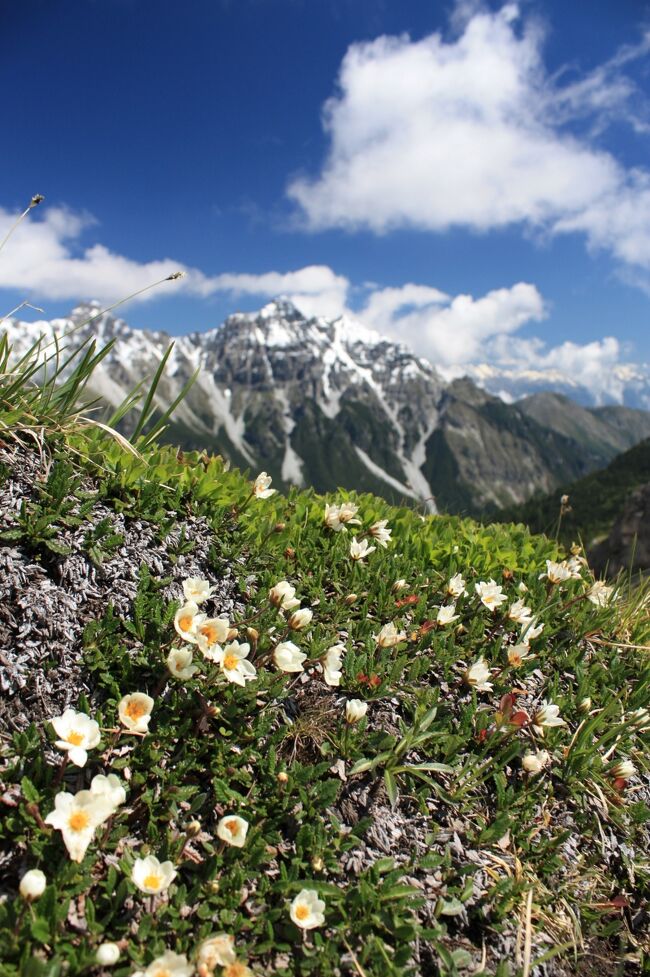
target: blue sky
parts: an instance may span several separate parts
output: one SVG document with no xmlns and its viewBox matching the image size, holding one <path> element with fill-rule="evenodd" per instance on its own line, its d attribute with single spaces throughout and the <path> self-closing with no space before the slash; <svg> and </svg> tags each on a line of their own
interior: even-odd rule
<svg viewBox="0 0 650 977">
<path fill-rule="evenodd" d="M 650 77 L 650 5 L 634 0 L 587 0 L 510 3 L 440 3 L 422 0 L 192 0 L 182 7 L 170 0 L 22 0 L 0 12 L 0 63 L 6 147 L 0 159 L 0 231 L 36 191 L 47 199 L 7 245 L 0 260 L 0 297 L 7 310 L 27 297 L 50 317 L 66 313 L 77 301 L 98 296 L 105 304 L 179 266 L 189 274 L 123 311 L 131 325 L 181 332 L 212 327 L 235 309 L 256 309 L 277 292 L 289 293 L 308 312 L 354 311 L 366 322 L 446 366 L 476 361 L 544 363 L 548 368 L 574 369 L 581 356 L 591 377 L 620 362 L 650 359 Z"/>
</svg>

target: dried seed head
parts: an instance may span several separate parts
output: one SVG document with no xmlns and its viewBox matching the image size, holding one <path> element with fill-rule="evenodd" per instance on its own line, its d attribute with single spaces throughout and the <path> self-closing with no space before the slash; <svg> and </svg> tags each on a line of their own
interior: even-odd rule
<svg viewBox="0 0 650 977">
<path fill-rule="evenodd" d="M 186 273 L 185 271 L 178 271 L 169 275 L 165 280 L 169 280 L 169 281 L 181 279 L 181 278 L 185 277 Z"/>
<path fill-rule="evenodd" d="M 29 205 L 29 209 L 33 208 L 37 206 L 44 200 L 44 196 L 41 194 L 36 194 L 32 196 Z"/>
</svg>

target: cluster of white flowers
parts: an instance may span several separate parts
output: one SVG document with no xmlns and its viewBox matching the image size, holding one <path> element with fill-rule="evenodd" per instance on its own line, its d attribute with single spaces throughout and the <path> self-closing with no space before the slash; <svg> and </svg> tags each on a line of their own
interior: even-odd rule
<svg viewBox="0 0 650 977">
<path fill-rule="evenodd" d="M 73 795 L 65 791 L 58 792 L 54 799 L 55 809 L 44 818 L 45 822 L 61 832 L 63 841 L 72 860 L 78 862 L 82 861 L 98 827 L 106 822 L 126 800 L 126 792 L 119 778 L 114 773 L 107 776 L 99 774 L 93 778 L 89 789 L 80 791 Z"/>
</svg>

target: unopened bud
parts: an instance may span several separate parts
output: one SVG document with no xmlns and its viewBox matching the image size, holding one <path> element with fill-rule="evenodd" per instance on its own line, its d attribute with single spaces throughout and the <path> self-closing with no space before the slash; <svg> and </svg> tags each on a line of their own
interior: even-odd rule
<svg viewBox="0 0 650 977">
<path fill-rule="evenodd" d="M 295 559 L 296 554 L 295 549 L 291 548 L 292 547 L 288 547 L 284 550 L 284 554 L 283 554 L 286 559 Z"/>
<path fill-rule="evenodd" d="M 36 194 L 32 196 L 29 205 L 30 209 L 37 206 L 44 200 L 44 196 L 41 194 Z"/>
<path fill-rule="evenodd" d="M 354 593 L 351 593 L 344 598 L 344 603 L 348 606 L 350 606 L 356 602 L 358 598 L 358 595 Z"/>
<path fill-rule="evenodd" d="M 237 637 L 238 636 L 238 632 L 237 628 L 231 628 L 228 633 L 227 637 L 227 641 L 234 641 Z"/>
<path fill-rule="evenodd" d="M 191 838 L 195 837 L 201 832 L 202 828 L 201 823 L 197 820 L 192 820 L 186 825 L 185 830 L 187 836 Z"/>
<path fill-rule="evenodd" d="M 220 885 L 218 880 L 213 880 L 208 883 L 208 890 L 212 893 L 218 893 L 220 890 Z"/>
<path fill-rule="evenodd" d="M 320 872 L 324 869 L 324 864 L 323 860 L 321 856 L 314 856 L 311 861 L 311 865 L 312 869 L 316 872 Z"/>
<path fill-rule="evenodd" d="M 213 718 L 219 716 L 221 713 L 221 707 L 211 704 L 206 707 L 206 712 L 209 716 Z"/>
<path fill-rule="evenodd" d="M 502 577 L 504 581 L 510 581 L 513 577 L 513 572 L 508 568 L 504 568 L 502 572 Z"/>
<path fill-rule="evenodd" d="M 407 587 L 407 581 L 404 579 L 399 579 L 393 584 L 391 590 L 394 594 L 399 592 Z"/>
<path fill-rule="evenodd" d="M 277 780 L 279 784 L 283 785 L 287 783 L 289 779 L 288 774 L 284 771 L 280 771 L 277 775 Z"/>
<path fill-rule="evenodd" d="M 592 699 L 589 697 L 585 697 L 580 703 L 578 707 L 578 711 L 584 714 L 588 713 L 591 709 L 592 705 Z"/>
<path fill-rule="evenodd" d="M 274 532 L 279 533 L 283 532 L 286 528 L 286 523 L 282 522 L 277 522 L 274 527 Z"/>
<path fill-rule="evenodd" d="M 251 627 L 246 627 L 246 634 L 252 643 L 257 643 L 259 636 L 259 632 L 255 628 Z"/>
</svg>

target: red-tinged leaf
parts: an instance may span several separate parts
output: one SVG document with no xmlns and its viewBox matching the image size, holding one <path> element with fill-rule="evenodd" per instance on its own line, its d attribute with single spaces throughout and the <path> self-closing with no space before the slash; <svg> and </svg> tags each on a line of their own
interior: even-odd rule
<svg viewBox="0 0 650 977">
<path fill-rule="evenodd" d="M 409 595 L 405 597 L 397 600 L 396 599 L 395 605 L 399 608 L 406 606 L 414 605 L 418 603 L 420 599 L 418 595 Z"/>
<path fill-rule="evenodd" d="M 487 738 L 488 734 L 488 730 L 487 729 L 483 729 L 478 732 L 477 736 L 477 740 L 479 743 L 483 743 Z"/>
<path fill-rule="evenodd" d="M 618 791 L 624 791 L 627 785 L 627 780 L 619 777 L 613 781 L 613 787 Z"/>
<path fill-rule="evenodd" d="M 508 692 L 507 694 L 503 695 L 500 701 L 499 710 L 505 718 L 509 718 L 516 701 L 515 696 Z"/>
<path fill-rule="evenodd" d="M 527 725 L 530 720 L 529 715 L 523 710 L 517 710 L 510 718 L 510 722 L 514 725 L 521 727 Z"/>
<path fill-rule="evenodd" d="M 368 683 L 370 687 L 375 688 L 381 685 L 381 680 L 380 675 L 374 674 L 369 678 Z"/>
<path fill-rule="evenodd" d="M 420 635 L 422 636 L 424 635 L 436 627 L 436 621 L 434 620 L 426 619 L 420 626 Z"/>
</svg>

